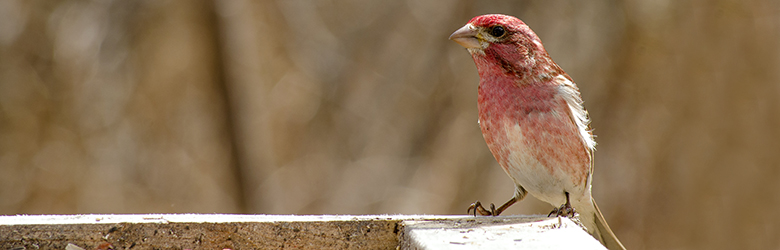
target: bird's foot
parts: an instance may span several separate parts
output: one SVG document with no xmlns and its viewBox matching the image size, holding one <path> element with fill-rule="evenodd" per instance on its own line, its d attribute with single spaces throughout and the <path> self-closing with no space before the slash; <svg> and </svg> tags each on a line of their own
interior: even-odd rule
<svg viewBox="0 0 780 250">
<path fill-rule="evenodd" d="M 574 217 L 576 212 L 572 206 L 568 202 L 558 207 L 560 208 L 555 208 L 548 214 L 548 218 L 554 214 L 557 216 L 572 217 Z"/>
<path fill-rule="evenodd" d="M 480 215 L 487 216 L 497 216 L 500 212 L 496 211 L 495 205 L 491 203 L 490 206 L 490 210 L 485 209 L 482 205 L 480 201 L 476 201 L 470 205 L 467 211 L 467 213 L 472 214 L 476 217 L 478 212 Z M 472 212 L 473 209 L 473 214 Z"/>
</svg>

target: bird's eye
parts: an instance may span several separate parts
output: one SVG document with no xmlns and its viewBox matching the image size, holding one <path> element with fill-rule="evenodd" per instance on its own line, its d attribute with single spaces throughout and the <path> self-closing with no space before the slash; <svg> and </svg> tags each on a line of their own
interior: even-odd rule
<svg viewBox="0 0 780 250">
<path fill-rule="evenodd" d="M 504 35 L 505 33 L 505 29 L 501 26 L 492 26 L 489 31 L 490 35 L 494 36 L 495 37 L 500 37 Z"/>
</svg>

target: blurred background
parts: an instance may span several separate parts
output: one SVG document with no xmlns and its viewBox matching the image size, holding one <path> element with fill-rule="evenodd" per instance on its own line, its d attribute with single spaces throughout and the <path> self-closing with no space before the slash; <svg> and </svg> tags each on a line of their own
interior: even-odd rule
<svg viewBox="0 0 780 250">
<path fill-rule="evenodd" d="M 489 153 L 476 122 L 477 72 L 467 50 L 446 38 L 476 14 L 503 13 L 520 17 L 539 34 L 550 54 L 578 83 L 598 137 L 593 192 L 612 228 L 629 249 L 779 249 L 780 236 L 780 113 L 780 2 L 771 0 L 659 1 L 434 1 L 212 1 L 4 0 L 0 2 L 0 214 L 146 213 L 371 214 L 465 214 L 468 205 L 476 200 L 501 204 L 513 195 L 513 185 Z M 548 213 L 552 207 L 529 196 L 505 214 Z"/>
</svg>

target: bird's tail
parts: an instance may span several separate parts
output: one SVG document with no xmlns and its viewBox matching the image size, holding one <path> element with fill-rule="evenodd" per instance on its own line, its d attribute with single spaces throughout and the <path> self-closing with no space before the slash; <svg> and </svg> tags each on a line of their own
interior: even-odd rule
<svg viewBox="0 0 780 250">
<path fill-rule="evenodd" d="M 593 204 L 595 217 L 594 219 L 595 225 L 591 234 L 601 242 L 607 249 L 612 250 L 625 250 L 625 248 L 622 244 L 617 238 L 613 232 L 610 228 L 596 204 L 595 200 L 591 199 Z"/>
</svg>

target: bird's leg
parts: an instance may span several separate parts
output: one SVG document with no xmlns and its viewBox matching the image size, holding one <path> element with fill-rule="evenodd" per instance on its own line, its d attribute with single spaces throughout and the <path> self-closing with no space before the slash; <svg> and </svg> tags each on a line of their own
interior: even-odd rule
<svg viewBox="0 0 780 250">
<path fill-rule="evenodd" d="M 562 205 L 558 208 L 554 208 L 548 215 L 548 217 L 554 214 L 557 216 L 561 216 L 574 217 L 576 212 L 570 203 L 569 194 L 568 192 L 565 192 L 566 198 L 566 203 Z"/>
<path fill-rule="evenodd" d="M 482 205 L 480 201 L 476 201 L 470 205 L 467 211 L 467 213 L 472 214 L 476 217 L 478 213 L 483 216 L 494 215 L 495 211 L 495 205 L 491 203 L 490 206 L 490 210 L 485 209 Z M 470 211 L 474 210 L 473 213 Z"/>
<path fill-rule="evenodd" d="M 527 191 L 521 186 L 517 186 L 515 194 L 511 199 L 506 202 L 497 209 L 496 209 L 494 204 L 490 203 L 490 210 L 485 209 L 482 205 L 480 201 L 476 201 L 469 206 L 467 213 L 471 214 L 471 210 L 474 210 L 473 214 L 474 216 L 478 213 L 484 216 L 492 215 L 493 216 L 497 216 L 501 214 L 505 210 L 512 205 L 518 201 L 523 199 L 527 195 Z"/>
</svg>

